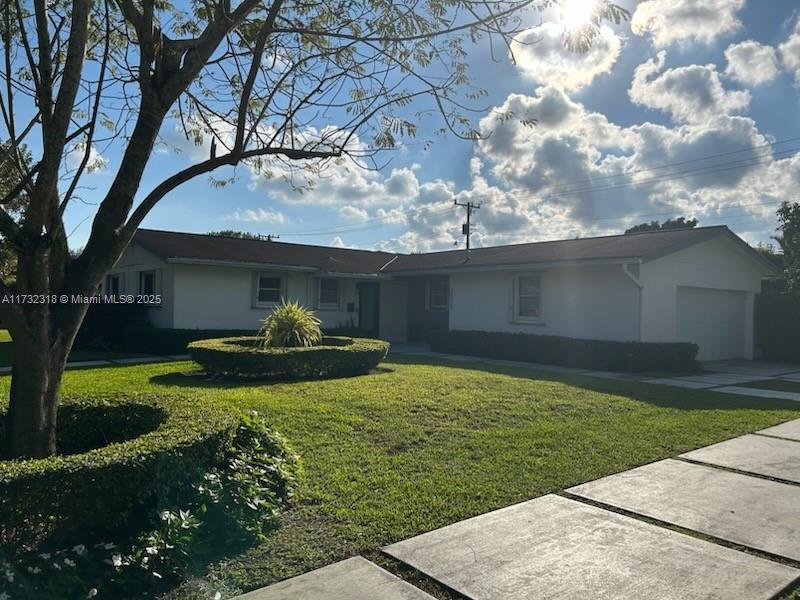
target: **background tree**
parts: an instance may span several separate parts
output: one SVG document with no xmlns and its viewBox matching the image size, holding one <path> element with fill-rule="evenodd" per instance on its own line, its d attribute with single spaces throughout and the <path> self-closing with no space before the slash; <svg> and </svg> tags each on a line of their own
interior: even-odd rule
<svg viewBox="0 0 800 600">
<path fill-rule="evenodd" d="M 791 293 L 800 294 L 800 203 L 783 202 L 777 212 L 779 234 L 774 238 L 779 244 L 783 253 L 783 260 L 786 288 Z"/>
<path fill-rule="evenodd" d="M 656 220 L 652 221 L 649 223 L 643 223 L 632 227 L 623 232 L 626 234 L 653 231 L 673 229 L 680 229 L 693 228 L 698 225 L 698 219 L 688 219 L 682 216 L 674 219 L 668 219 L 662 223 Z"/>
<path fill-rule="evenodd" d="M 439 116 L 441 131 L 473 140 L 477 136 L 468 114 L 485 92 L 471 86 L 465 45 L 478 40 L 505 54 L 513 35 L 525 27 L 524 12 L 554 5 L 553 0 L 325 0 L 188 0 L 175 5 L 151 0 L 17 0 L 4 2 L 1 14 L 4 59 L 0 68 L 0 114 L 10 152 L 17 152 L 29 137 L 36 140 L 33 164 L 17 164 L 21 185 L 0 204 L 27 197 L 20 215 L 0 208 L 0 233 L 17 252 L 15 283 L 1 285 L 0 317 L 12 336 L 15 353 L 6 434 L 8 455 L 38 457 L 55 453 L 58 393 L 66 360 L 88 305 L 74 302 L 9 303 L 17 295 L 39 295 L 48 298 L 92 293 L 129 243 L 140 223 L 165 195 L 191 179 L 243 163 L 264 176 L 298 176 L 298 188 L 309 184 L 330 161 L 350 160 L 377 167 L 376 152 L 393 146 L 400 137 L 416 134 L 419 119 Z M 99 144 L 120 154 L 111 165 L 111 183 L 102 191 L 86 244 L 78 256 L 70 256 L 64 219 L 96 157 Z M 208 150 L 208 157 L 172 174 L 151 189 L 139 190 L 155 145 L 176 128 Z M 629 15 L 625 10 L 600 0 L 587 23 L 564 37 L 567 47 L 586 50 L 604 18 L 619 22 Z"/>
<path fill-rule="evenodd" d="M 259 234 L 236 230 L 221 230 L 217 231 L 211 231 L 207 234 L 222 237 L 228 237 L 252 240 L 271 240 L 276 237 L 270 234 L 263 235 Z"/>
<path fill-rule="evenodd" d="M 24 170 L 30 168 L 31 160 L 31 154 L 24 146 L 17 148 L 15 152 L 9 143 L 0 145 L 0 199 L 3 199 L 0 207 L 12 215 L 19 216 L 26 202 L 26 196 L 23 190 L 16 191 L 21 184 Z M 0 232 L 0 280 L 8 282 L 13 279 L 17 264 L 16 255 L 13 247 Z"/>
</svg>

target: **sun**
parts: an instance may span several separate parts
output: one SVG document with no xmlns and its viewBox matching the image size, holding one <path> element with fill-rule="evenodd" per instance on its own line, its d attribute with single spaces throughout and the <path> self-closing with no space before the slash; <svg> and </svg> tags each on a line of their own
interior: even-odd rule
<svg viewBox="0 0 800 600">
<path fill-rule="evenodd" d="M 591 24 L 595 10 L 599 0 L 563 0 L 561 7 L 561 19 L 567 30 L 572 31 L 580 29 Z"/>
</svg>

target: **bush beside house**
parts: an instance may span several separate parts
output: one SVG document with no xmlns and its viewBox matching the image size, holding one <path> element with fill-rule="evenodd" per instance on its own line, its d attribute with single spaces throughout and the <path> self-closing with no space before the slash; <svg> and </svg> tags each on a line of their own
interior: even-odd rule
<svg viewBox="0 0 800 600">
<path fill-rule="evenodd" d="M 577 339 L 567 337 L 479 331 L 441 331 L 430 334 L 429 340 L 432 350 L 442 352 L 464 354 L 489 358 L 540 363 L 591 369 L 630 372 L 657 371 L 686 372 L 698 370 L 700 366 L 696 359 L 698 346 L 690 343 L 654 343 L 609 341 Z"/>
</svg>

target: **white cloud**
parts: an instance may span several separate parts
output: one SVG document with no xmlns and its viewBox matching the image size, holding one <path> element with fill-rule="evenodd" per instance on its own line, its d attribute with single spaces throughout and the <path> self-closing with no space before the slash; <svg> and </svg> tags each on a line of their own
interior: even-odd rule
<svg viewBox="0 0 800 600">
<path fill-rule="evenodd" d="M 243 222 L 253 222 L 275 224 L 284 224 L 287 220 L 284 214 L 279 211 L 260 208 L 255 209 L 236 209 L 228 218 Z"/>
<path fill-rule="evenodd" d="M 725 51 L 727 63 L 725 74 L 729 77 L 743 84 L 753 86 L 773 80 L 779 73 L 777 54 L 774 48 L 752 40 L 747 40 L 742 42 L 730 45 Z"/>
<path fill-rule="evenodd" d="M 617 60 L 621 47 L 621 40 L 610 27 L 602 26 L 589 51 L 583 53 L 571 52 L 564 47 L 563 40 L 564 29 L 562 24 L 547 22 L 540 26 L 523 32 L 517 36 L 511 45 L 511 50 L 517 66 L 526 76 L 540 84 L 547 85 L 559 85 L 568 90 L 574 90 L 589 85 L 598 75 L 609 72 Z"/>
<path fill-rule="evenodd" d="M 347 205 L 340 208 L 338 212 L 345 219 L 352 221 L 362 221 L 367 220 L 368 216 L 368 212 L 364 209 L 352 206 Z"/>
<path fill-rule="evenodd" d="M 661 50 L 655 59 L 650 59 L 636 68 L 629 92 L 630 99 L 636 104 L 669 112 L 674 120 L 682 122 L 702 122 L 718 115 L 738 112 L 748 107 L 751 94 L 747 91 L 733 91 L 724 89 L 715 65 L 690 65 L 663 70 L 667 54 Z"/>
<path fill-rule="evenodd" d="M 649 35 L 656 47 L 664 47 L 674 42 L 695 41 L 711 44 L 720 36 L 732 33 L 739 29 L 742 25 L 736 14 L 743 6 L 746 0 L 647 0 L 638 4 L 631 20 L 632 31 L 638 35 Z"/>
<path fill-rule="evenodd" d="M 340 236 L 335 236 L 331 242 L 330 245 L 333 247 L 339 248 L 343 248 L 347 247 L 343 240 Z"/>
<path fill-rule="evenodd" d="M 84 158 L 86 146 L 86 143 L 77 143 L 70 146 L 66 152 L 64 158 L 66 168 L 71 175 L 79 168 Z M 99 152 L 93 143 L 89 151 L 89 156 L 85 168 L 86 173 L 102 173 L 108 164 L 108 159 Z"/>
<path fill-rule="evenodd" d="M 793 74 L 795 85 L 800 86 L 800 17 L 796 24 L 793 32 L 785 42 L 779 46 L 782 61 L 784 68 Z"/>
</svg>

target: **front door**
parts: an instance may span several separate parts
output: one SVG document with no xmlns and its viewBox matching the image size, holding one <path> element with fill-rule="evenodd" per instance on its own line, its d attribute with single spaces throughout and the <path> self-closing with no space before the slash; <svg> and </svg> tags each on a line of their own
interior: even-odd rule
<svg viewBox="0 0 800 600">
<path fill-rule="evenodd" d="M 359 328 L 373 336 L 377 337 L 379 332 L 379 284 L 375 283 L 359 283 L 359 313 L 358 324 Z"/>
</svg>

